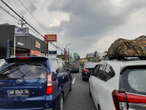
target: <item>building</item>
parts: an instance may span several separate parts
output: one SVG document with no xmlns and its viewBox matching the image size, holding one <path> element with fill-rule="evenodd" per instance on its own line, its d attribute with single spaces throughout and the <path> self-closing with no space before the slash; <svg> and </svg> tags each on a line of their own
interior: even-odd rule
<svg viewBox="0 0 146 110">
<path fill-rule="evenodd" d="M 0 58 L 4 58 L 12 56 L 22 56 L 37 55 L 41 56 L 43 55 L 47 55 L 48 53 L 48 48 L 47 48 L 48 46 L 46 42 L 36 37 L 31 34 L 27 33 L 29 34 L 26 36 L 21 35 L 20 37 L 20 35 L 16 35 L 15 32 L 16 28 L 19 28 L 14 25 L 10 25 L 6 24 L 4 25 L 0 25 Z"/>
</svg>

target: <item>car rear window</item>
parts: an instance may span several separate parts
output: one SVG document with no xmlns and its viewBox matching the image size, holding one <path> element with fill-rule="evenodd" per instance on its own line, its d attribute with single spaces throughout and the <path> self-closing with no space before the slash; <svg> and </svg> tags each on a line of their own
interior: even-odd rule
<svg viewBox="0 0 146 110">
<path fill-rule="evenodd" d="M 122 73 L 120 77 L 120 89 L 125 91 L 135 93 L 146 94 L 146 66 L 136 66 L 134 67 L 128 67 L 125 69 L 124 70 Z"/>
<path fill-rule="evenodd" d="M 32 79 L 45 78 L 46 68 L 45 70 L 45 65 L 43 63 L 33 62 L 35 63 L 31 62 L 27 62 L 23 63 L 7 63 L 2 66 L 0 70 L 0 80 L 7 80 L 18 79 L 22 79 L 27 80 Z"/>
</svg>

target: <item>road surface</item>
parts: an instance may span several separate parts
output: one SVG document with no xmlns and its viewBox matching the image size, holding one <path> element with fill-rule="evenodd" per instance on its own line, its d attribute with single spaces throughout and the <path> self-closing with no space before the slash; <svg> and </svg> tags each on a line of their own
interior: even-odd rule
<svg viewBox="0 0 146 110">
<path fill-rule="evenodd" d="M 73 74 L 72 89 L 73 90 L 69 93 L 64 102 L 64 110 L 96 110 L 92 100 L 90 96 L 89 95 L 89 86 L 88 82 L 82 81 L 81 79 L 81 75 L 79 74 Z"/>
</svg>

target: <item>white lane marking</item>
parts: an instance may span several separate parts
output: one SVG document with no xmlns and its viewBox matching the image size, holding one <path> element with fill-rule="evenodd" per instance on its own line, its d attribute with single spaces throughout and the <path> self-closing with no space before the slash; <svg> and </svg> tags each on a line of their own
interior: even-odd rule
<svg viewBox="0 0 146 110">
<path fill-rule="evenodd" d="M 76 80 L 76 77 L 74 77 L 72 83 L 72 85 L 74 85 Z"/>
</svg>

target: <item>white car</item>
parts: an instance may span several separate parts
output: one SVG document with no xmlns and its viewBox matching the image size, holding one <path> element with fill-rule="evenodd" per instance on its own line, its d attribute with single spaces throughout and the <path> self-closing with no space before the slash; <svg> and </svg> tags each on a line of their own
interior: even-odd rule
<svg viewBox="0 0 146 110">
<path fill-rule="evenodd" d="M 122 61 L 113 60 L 111 61 L 103 61 L 97 64 L 95 67 L 93 74 L 90 76 L 89 81 L 89 90 L 90 94 L 92 97 L 94 102 L 97 109 L 98 110 L 146 110 L 146 60 L 123 61 Z"/>
</svg>

